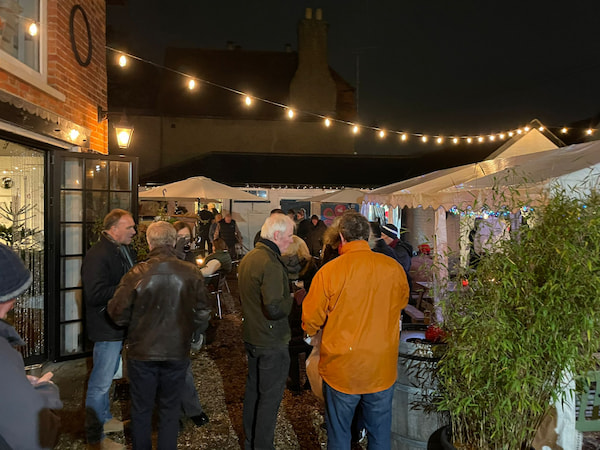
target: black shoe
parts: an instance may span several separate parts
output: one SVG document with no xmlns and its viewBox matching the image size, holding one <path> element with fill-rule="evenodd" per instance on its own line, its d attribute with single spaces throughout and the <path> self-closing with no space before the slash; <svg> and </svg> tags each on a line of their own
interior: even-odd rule
<svg viewBox="0 0 600 450">
<path fill-rule="evenodd" d="M 207 415 L 204 412 L 199 415 L 191 417 L 190 418 L 198 428 L 208 423 L 209 419 Z"/>
</svg>

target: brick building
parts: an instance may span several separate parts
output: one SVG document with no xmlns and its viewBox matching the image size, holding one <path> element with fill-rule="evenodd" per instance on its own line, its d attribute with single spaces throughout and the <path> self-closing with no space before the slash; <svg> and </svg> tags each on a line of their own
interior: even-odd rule
<svg viewBox="0 0 600 450">
<path fill-rule="evenodd" d="M 30 363 L 76 356 L 87 350 L 79 268 L 86 250 L 93 241 L 97 222 L 110 208 L 119 207 L 131 210 L 137 206 L 137 195 L 133 187 L 138 184 L 134 159 L 108 156 L 108 123 L 99 112 L 107 109 L 105 30 L 106 5 L 104 0 L 77 2 L 73 0 L 0 0 L 0 241 L 18 250 L 33 273 L 33 285 L 20 299 L 10 319 L 28 344 L 22 353 Z"/>
</svg>

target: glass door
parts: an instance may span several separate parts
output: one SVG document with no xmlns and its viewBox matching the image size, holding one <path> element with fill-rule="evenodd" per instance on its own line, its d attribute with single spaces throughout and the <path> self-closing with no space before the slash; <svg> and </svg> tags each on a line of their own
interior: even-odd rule
<svg viewBox="0 0 600 450">
<path fill-rule="evenodd" d="M 58 253 L 57 262 L 59 277 L 56 288 L 58 295 L 58 307 L 56 313 L 55 339 L 58 352 L 53 359 L 63 359 L 75 357 L 91 350 L 91 343 L 86 339 L 85 320 L 85 309 L 80 274 L 82 262 L 86 252 L 98 239 L 102 228 L 102 220 L 109 211 L 115 208 L 121 208 L 132 212 L 133 216 L 137 218 L 137 158 L 118 157 L 95 154 L 84 154 L 55 152 L 54 171 L 57 180 L 55 194 L 55 198 L 59 200 L 55 221 Z"/>
<path fill-rule="evenodd" d="M 17 298 L 14 308 L 9 314 L 7 318 L 26 343 L 26 347 L 20 349 L 26 361 L 35 362 L 44 360 L 46 356 L 47 341 L 46 330 L 46 280 L 47 276 L 45 258 L 45 170 L 46 152 L 0 138 L 0 243 L 7 245 L 17 252 L 33 275 L 33 281 L 31 287 Z"/>
</svg>

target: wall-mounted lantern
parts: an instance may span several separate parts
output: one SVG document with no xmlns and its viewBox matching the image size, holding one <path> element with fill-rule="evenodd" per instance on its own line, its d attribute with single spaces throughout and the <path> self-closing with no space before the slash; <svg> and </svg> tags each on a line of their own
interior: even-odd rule
<svg viewBox="0 0 600 450">
<path fill-rule="evenodd" d="M 119 149 L 126 149 L 130 146 L 134 129 L 133 125 L 131 125 L 127 120 L 125 112 L 111 112 L 104 110 L 100 107 L 98 107 L 98 121 L 99 123 L 108 118 L 109 114 L 115 116 L 113 115 L 119 114 L 120 118 L 119 122 L 113 126 L 116 132 L 117 142 Z"/>
</svg>

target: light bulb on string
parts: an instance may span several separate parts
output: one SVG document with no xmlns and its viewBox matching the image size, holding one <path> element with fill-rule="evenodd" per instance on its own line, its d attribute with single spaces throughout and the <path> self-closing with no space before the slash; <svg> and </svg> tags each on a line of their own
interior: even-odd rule
<svg viewBox="0 0 600 450">
<path fill-rule="evenodd" d="M 587 130 L 586 133 L 588 135 L 592 135 L 593 133 L 593 128 L 592 130 L 591 128 Z"/>
<path fill-rule="evenodd" d="M 325 128 L 326 127 L 330 127 L 331 125 L 331 120 L 329 118 L 325 118 L 324 121 Z"/>
<path fill-rule="evenodd" d="M 517 134 L 521 135 L 519 134 L 522 134 L 522 130 L 521 129 L 517 129 L 516 133 L 517 131 Z"/>
<path fill-rule="evenodd" d="M 454 144 L 458 144 L 459 140 L 457 137 L 454 137 L 452 140 Z"/>
<path fill-rule="evenodd" d="M 424 144 L 425 143 L 428 141 L 428 137 L 425 135 L 424 134 L 421 138 L 421 140 Z"/>
<path fill-rule="evenodd" d="M 127 59 L 125 55 L 120 55 L 120 57 L 118 59 L 118 63 L 120 67 L 125 67 L 127 64 Z"/>
<path fill-rule="evenodd" d="M 470 144 L 472 143 L 472 138 L 470 137 L 467 138 L 467 143 Z"/>
<path fill-rule="evenodd" d="M 287 112 L 287 114 L 288 118 L 293 119 L 295 114 L 294 115 L 294 111 L 292 109 L 288 109 Z"/>
<path fill-rule="evenodd" d="M 246 95 L 244 101 L 247 106 L 250 106 L 252 103 L 252 98 L 250 96 Z"/>
<path fill-rule="evenodd" d="M 480 136 L 477 138 L 477 139 L 479 143 L 482 143 L 484 140 L 484 138 Z"/>
<path fill-rule="evenodd" d="M 508 136 L 511 137 L 514 135 L 514 132 L 510 131 L 509 133 L 508 131 Z"/>
<path fill-rule="evenodd" d="M 38 27 L 36 23 L 34 22 L 33 22 L 29 25 L 28 29 L 28 33 L 31 35 L 29 36 L 36 36 L 38 33 Z"/>
<path fill-rule="evenodd" d="M 524 132 L 527 132 L 531 129 L 527 126 L 524 127 Z"/>
<path fill-rule="evenodd" d="M 499 138 L 503 140 L 505 138 L 505 134 L 504 133 L 500 133 L 499 136 Z"/>
<path fill-rule="evenodd" d="M 353 134 L 358 134 L 359 130 L 359 127 L 356 125 L 354 125 L 352 129 Z"/>
<path fill-rule="evenodd" d="M 561 133 L 566 134 L 568 133 L 568 129 L 565 127 L 564 126 L 561 130 Z"/>
<path fill-rule="evenodd" d="M 490 141 L 494 141 L 495 140 L 495 136 L 494 135 L 490 135 L 489 138 Z"/>
<path fill-rule="evenodd" d="M 196 87 L 196 83 L 194 79 L 192 78 L 193 79 L 189 79 L 187 86 L 190 91 L 195 89 Z"/>
<path fill-rule="evenodd" d="M 383 139 L 385 136 L 385 132 L 384 130 L 380 130 L 378 133 L 379 138 Z"/>
<path fill-rule="evenodd" d="M 436 140 L 437 144 L 439 144 L 443 143 L 443 139 L 442 137 L 438 137 Z"/>
<path fill-rule="evenodd" d="M 545 127 L 541 126 L 537 129 L 541 132 L 545 131 L 544 130 L 544 128 Z"/>
<path fill-rule="evenodd" d="M 401 137 L 400 138 L 402 142 L 407 141 L 408 137 L 409 136 L 405 133 L 402 133 Z"/>
</svg>

